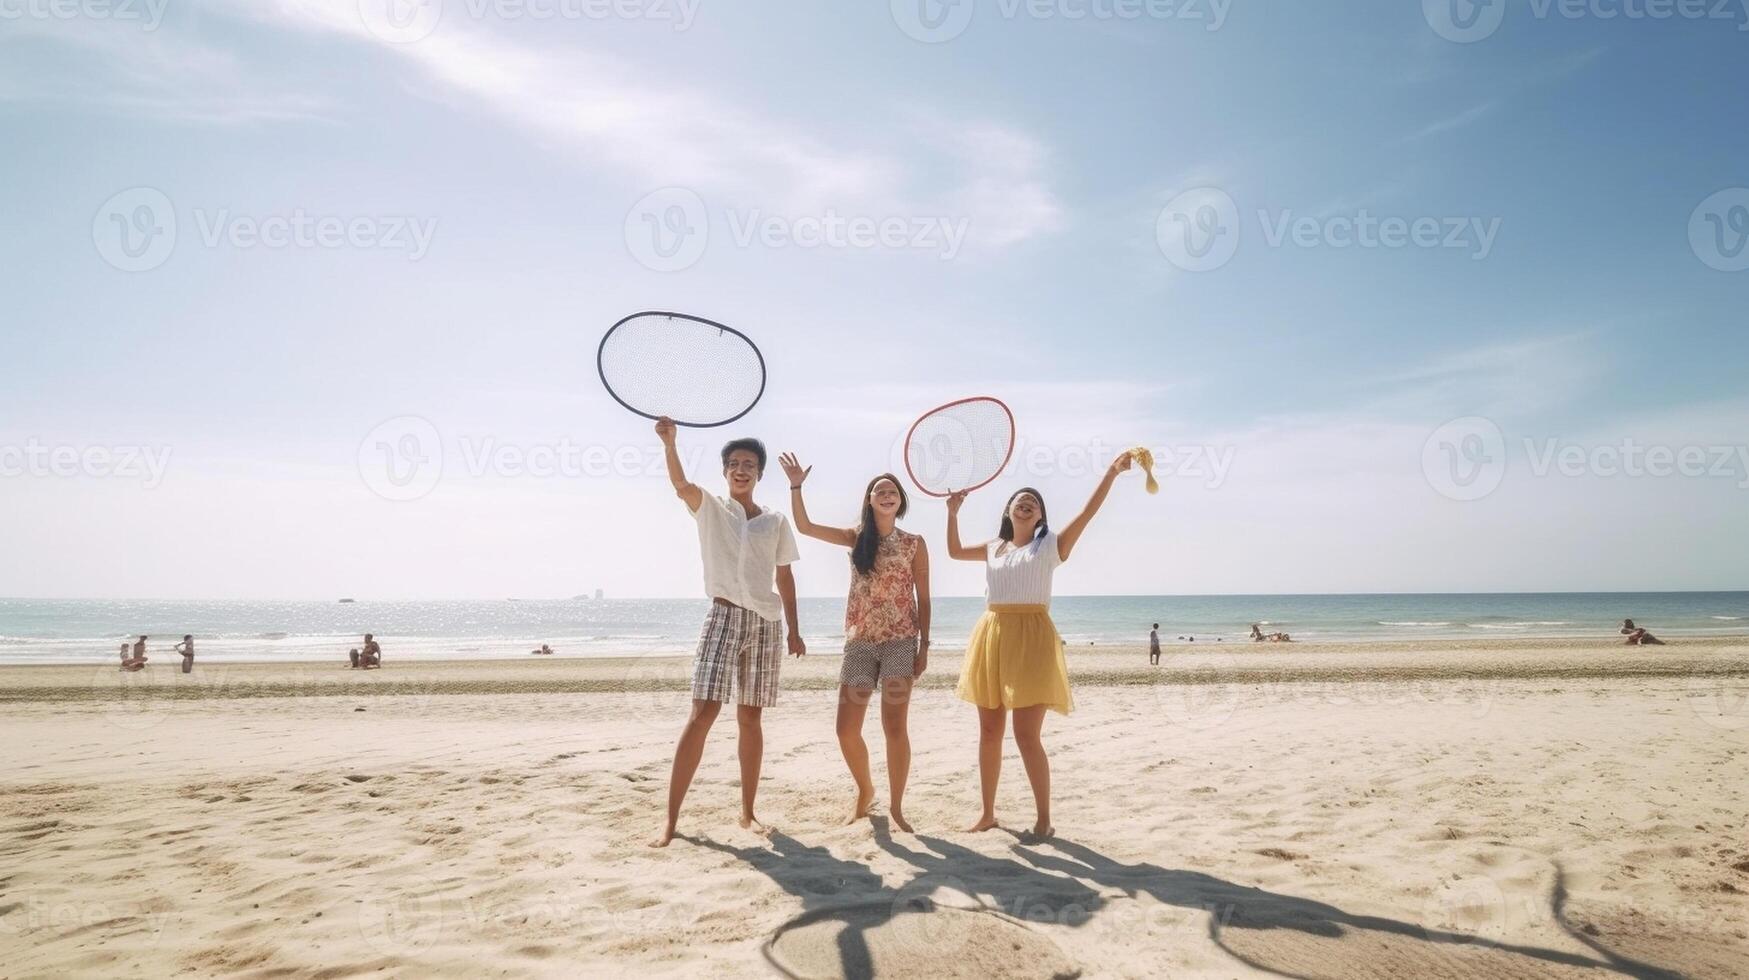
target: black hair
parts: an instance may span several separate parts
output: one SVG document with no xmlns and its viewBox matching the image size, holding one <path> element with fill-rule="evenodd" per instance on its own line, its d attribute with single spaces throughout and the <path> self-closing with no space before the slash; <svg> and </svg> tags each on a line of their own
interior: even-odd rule
<svg viewBox="0 0 1749 980">
<path fill-rule="evenodd" d="M 724 445 L 721 452 L 722 465 L 727 468 L 730 455 L 737 450 L 751 452 L 756 456 L 758 465 L 758 472 L 762 476 L 767 463 L 767 452 L 765 446 L 758 438 L 744 437 L 732 440 Z"/>
<path fill-rule="evenodd" d="M 1154 630 L 1158 630 L 1159 626 L 1159 624 L 1158 623 L 1154 623 L 1152 627 Z"/>
<path fill-rule="evenodd" d="M 1034 534 L 1034 541 L 1041 539 L 1048 531 L 1048 516 L 1042 496 L 1035 488 L 1023 487 L 1011 495 L 1004 507 L 999 533 L 1001 541 L 1011 541 L 1014 531 L 1011 519 L 1008 513 L 1015 499 L 1022 494 L 1030 494 L 1037 500 L 1040 514 L 1039 522 Z"/>
<path fill-rule="evenodd" d="M 856 541 L 851 551 L 851 560 L 858 574 L 869 574 L 874 568 L 880 542 L 880 538 L 872 505 L 872 491 L 881 480 L 890 480 L 898 490 L 900 502 L 895 518 L 903 518 L 908 510 L 908 496 L 898 478 L 890 473 L 882 473 L 871 480 L 865 490 Z"/>
</svg>

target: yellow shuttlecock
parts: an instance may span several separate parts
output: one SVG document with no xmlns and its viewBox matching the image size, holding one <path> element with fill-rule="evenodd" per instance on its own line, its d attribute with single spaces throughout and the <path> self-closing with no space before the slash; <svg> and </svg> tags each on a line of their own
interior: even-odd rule
<svg viewBox="0 0 1749 980">
<path fill-rule="evenodd" d="M 1131 450 L 1129 454 L 1143 469 L 1146 475 L 1146 489 L 1149 494 L 1156 494 L 1159 490 L 1159 484 L 1153 473 L 1154 460 L 1151 451 L 1143 446 Z"/>
</svg>

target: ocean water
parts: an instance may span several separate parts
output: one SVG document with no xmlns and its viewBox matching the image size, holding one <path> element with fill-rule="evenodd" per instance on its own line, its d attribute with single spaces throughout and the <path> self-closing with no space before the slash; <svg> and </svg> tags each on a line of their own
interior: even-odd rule
<svg viewBox="0 0 1749 980">
<path fill-rule="evenodd" d="M 197 601 L 0 599 L 0 663 L 92 663 L 116 658 L 121 641 L 148 633 L 150 654 L 171 661 L 171 649 L 184 633 L 195 634 L 200 659 L 249 661 L 342 660 L 367 631 L 375 633 L 390 659 L 521 658 L 545 642 L 561 656 L 691 653 L 707 608 L 703 599 L 404 601 Z M 1150 624 L 1159 622 L 1164 643 L 1244 642 L 1253 621 L 1308 641 L 1386 641 L 1405 638 L 1614 637 L 1622 619 L 1628 617 L 1665 637 L 1749 634 L 1749 592 L 1690 592 L 1686 593 L 1620 593 L 1207 596 L 1063 596 L 1053 600 L 1052 615 L 1069 647 L 1145 643 Z M 843 599 L 805 598 L 800 601 L 801 628 L 813 653 L 838 654 L 842 645 Z M 936 597 L 932 634 L 938 646 L 953 647 L 964 641 L 984 604 L 980 597 Z"/>
</svg>

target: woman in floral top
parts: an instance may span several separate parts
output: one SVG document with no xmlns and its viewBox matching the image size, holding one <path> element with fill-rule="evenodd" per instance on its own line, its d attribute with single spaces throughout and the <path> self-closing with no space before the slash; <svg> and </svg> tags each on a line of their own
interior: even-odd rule
<svg viewBox="0 0 1749 980">
<path fill-rule="evenodd" d="M 907 512 L 908 498 L 893 474 L 877 475 L 865 489 L 859 525 L 851 529 L 814 524 L 808 517 L 800 489 L 812 468 L 804 469 L 792 453 L 779 457 L 791 486 L 792 521 L 798 532 L 851 550 L 852 576 L 846 614 L 846 644 L 841 670 L 837 730 L 841 750 L 858 789 L 850 823 L 867 817 L 875 796 L 868 751 L 861 732 L 869 700 L 877 686 L 882 689 L 881 714 L 886 739 L 892 825 L 908 833 L 912 829 L 901 810 L 911 757 L 908 733 L 908 709 L 913 682 L 926 670 L 930 615 L 928 552 L 922 537 L 898 529 L 896 523 Z"/>
</svg>

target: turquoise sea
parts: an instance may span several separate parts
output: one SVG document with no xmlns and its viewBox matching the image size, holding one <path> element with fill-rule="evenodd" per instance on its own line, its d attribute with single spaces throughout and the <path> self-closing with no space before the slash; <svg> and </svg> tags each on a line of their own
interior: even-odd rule
<svg viewBox="0 0 1749 980">
<path fill-rule="evenodd" d="M 523 657 L 543 642 L 563 656 L 690 653 L 707 605 L 700 599 L 616 599 L 409 601 L 0 600 L 0 663 L 88 663 L 116 657 L 121 640 L 148 633 L 150 653 L 169 657 L 171 647 L 185 633 L 193 633 L 202 659 L 265 661 L 341 659 L 366 631 L 376 633 L 388 655 L 416 659 Z M 1749 591 L 1661 593 L 1433 594 L 1221 596 L 1067 596 L 1055 598 L 1052 615 L 1070 647 L 1145 643 L 1150 624 L 1159 622 L 1165 643 L 1242 642 L 1254 621 L 1306 641 L 1384 641 L 1421 638 L 1613 637 L 1625 616 L 1668 638 L 1749 633 Z M 800 610 L 803 632 L 814 653 L 836 654 L 842 645 L 843 599 L 804 598 Z M 961 643 L 984 606 L 981 597 L 937 597 L 934 606 L 936 643 L 946 648 Z"/>
</svg>

